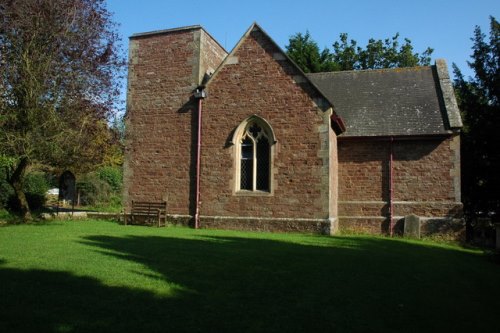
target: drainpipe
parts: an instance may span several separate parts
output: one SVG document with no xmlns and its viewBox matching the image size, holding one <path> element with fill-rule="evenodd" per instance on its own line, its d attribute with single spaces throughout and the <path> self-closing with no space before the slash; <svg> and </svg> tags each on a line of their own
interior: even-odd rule
<svg viewBox="0 0 500 333">
<path fill-rule="evenodd" d="M 206 93 L 203 87 L 199 87 L 194 94 L 194 98 L 198 100 L 198 119 L 197 142 L 197 147 L 196 170 L 196 199 L 195 205 L 196 203 L 195 218 L 195 229 L 199 229 L 200 225 L 200 216 L 199 212 L 200 206 L 200 175 L 201 153 L 201 141 L 202 107 L 202 100 L 206 97 Z"/>
<path fill-rule="evenodd" d="M 394 137 L 392 136 L 390 138 L 389 167 L 389 217 L 390 219 L 389 230 L 391 238 L 393 235 L 393 220 L 394 216 L 393 195 L 394 190 L 393 169 L 393 153 L 394 155 L 393 147 Z"/>
</svg>

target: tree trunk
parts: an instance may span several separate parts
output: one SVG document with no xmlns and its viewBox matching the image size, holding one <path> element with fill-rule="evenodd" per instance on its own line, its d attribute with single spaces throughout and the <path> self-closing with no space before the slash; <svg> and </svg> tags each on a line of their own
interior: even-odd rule
<svg viewBox="0 0 500 333">
<path fill-rule="evenodd" d="M 29 163 L 27 158 L 22 158 L 17 167 L 9 179 L 10 184 L 14 190 L 15 194 L 20 210 L 20 212 L 23 222 L 26 222 L 32 220 L 32 218 L 28 203 L 22 186 L 24 175 Z"/>
</svg>

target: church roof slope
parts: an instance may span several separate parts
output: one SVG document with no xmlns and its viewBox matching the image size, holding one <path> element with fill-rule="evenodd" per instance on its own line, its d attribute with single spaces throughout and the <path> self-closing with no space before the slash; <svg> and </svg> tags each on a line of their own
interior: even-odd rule
<svg viewBox="0 0 500 333">
<path fill-rule="evenodd" d="M 314 82 L 327 97 L 335 103 L 336 112 L 344 119 L 347 129 L 343 136 L 355 137 L 366 136 L 440 135 L 452 133 L 451 127 L 460 127 L 454 125 L 453 119 L 450 128 L 450 118 L 458 112 L 444 99 L 440 80 L 435 66 L 374 70 L 364 70 L 307 74 L 310 80 Z"/>
</svg>

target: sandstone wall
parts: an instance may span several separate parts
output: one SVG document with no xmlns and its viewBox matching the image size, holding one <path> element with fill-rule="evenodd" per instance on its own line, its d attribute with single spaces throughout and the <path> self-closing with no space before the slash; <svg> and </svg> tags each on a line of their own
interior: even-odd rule
<svg viewBox="0 0 500 333">
<path fill-rule="evenodd" d="M 227 53 L 200 27 L 182 29 L 175 29 L 157 33 L 134 36 L 130 39 L 129 69 L 126 125 L 127 129 L 124 176 L 124 205 L 129 208 L 132 200 L 158 201 L 167 200 L 169 214 L 189 216 L 193 215 L 194 201 L 196 155 L 197 104 L 192 96 L 194 91 L 199 85 L 208 67 L 217 67 Z"/>
<path fill-rule="evenodd" d="M 454 135 L 447 138 L 426 138 L 407 140 L 394 140 L 393 145 L 393 188 L 394 224 L 405 216 L 411 214 L 421 216 L 424 226 L 428 220 L 435 224 L 436 220 L 449 221 L 462 218 L 462 207 L 460 195 L 460 174 L 459 135 Z M 360 140 L 339 140 L 339 227 L 344 230 L 383 233 L 389 232 L 389 189 L 390 185 L 389 172 L 390 140 L 366 139 Z"/>
<path fill-rule="evenodd" d="M 331 214 L 329 160 L 329 149 L 336 139 L 329 125 L 329 111 L 318 106 L 326 103 L 301 74 L 261 31 L 254 29 L 210 82 L 207 87 L 208 96 L 203 103 L 203 130 L 201 182 L 201 206 L 202 226 L 209 227 L 254 229 L 261 230 L 319 230 Z M 272 178 L 271 193 L 236 191 L 235 169 L 240 157 L 235 155 L 236 147 L 230 142 L 234 131 L 239 124 L 251 115 L 256 115 L 266 120 L 274 130 L 277 141 L 273 146 Z"/>
</svg>

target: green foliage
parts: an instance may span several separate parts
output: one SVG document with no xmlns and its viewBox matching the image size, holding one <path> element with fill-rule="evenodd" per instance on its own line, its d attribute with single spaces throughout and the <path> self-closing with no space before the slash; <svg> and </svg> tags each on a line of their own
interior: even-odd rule
<svg viewBox="0 0 500 333">
<path fill-rule="evenodd" d="M 359 60 L 358 64 L 354 64 L 354 69 L 370 69 L 391 68 L 404 67 L 425 66 L 430 65 L 432 51 L 434 49 L 428 48 L 420 55 L 419 53 L 415 53 L 411 42 L 408 38 L 404 38 L 404 43 L 399 42 L 399 32 L 396 35 L 383 41 L 381 40 L 370 39 L 365 49 L 359 48 L 357 50 Z"/>
<path fill-rule="evenodd" d="M 49 189 L 50 186 L 48 182 L 46 174 L 42 172 L 38 171 L 34 171 L 27 174 L 24 179 L 23 190 L 24 188 L 25 193 L 29 193 L 44 196 Z"/>
<path fill-rule="evenodd" d="M 355 40 L 349 40 L 348 33 L 340 33 L 339 40 L 332 45 L 333 51 L 326 48 L 320 53 L 317 43 L 311 39 L 309 32 L 304 35 L 298 33 L 294 35 L 289 39 L 289 43 L 286 47 L 287 53 L 297 64 L 304 72 L 318 72 L 352 70 L 389 68 L 402 67 L 424 66 L 430 64 L 433 49 L 428 48 L 421 54 L 415 53 L 411 41 L 407 37 L 402 44 L 399 39 L 399 34 L 384 40 L 376 40 L 372 38 L 369 40 L 365 48 L 360 47 Z"/>
<path fill-rule="evenodd" d="M 46 193 L 50 187 L 46 174 L 38 171 L 34 171 L 27 174 L 24 179 L 23 185 L 23 189 L 26 195 L 29 205 L 32 210 L 37 210 L 42 209 L 46 201 Z"/>
<path fill-rule="evenodd" d="M 119 100 L 120 81 L 125 62 L 121 50 L 116 26 L 104 0 L 39 0 L 35 1 L 1 1 L 0 9 L 0 156 L 15 157 L 16 163 L 12 167 L 9 182 L 15 190 L 16 198 L 24 220 L 31 219 L 30 208 L 22 189 L 24 175 L 31 165 L 42 164 L 60 169 L 89 170 L 102 163 L 108 148 L 113 144 L 107 121 L 115 111 L 115 105 Z"/>
<path fill-rule="evenodd" d="M 472 52 L 470 66 L 474 71 L 474 77 L 465 79 L 457 66 L 453 64 L 455 79 L 454 83 L 464 125 L 461 150 L 462 160 L 462 195 L 466 214 L 471 217 L 480 214 L 496 214 L 498 219 L 500 212 L 500 155 L 498 151 L 500 144 L 498 132 L 498 126 L 500 119 L 500 24 L 494 17 L 490 17 L 490 35 L 488 40 L 477 25 L 474 31 Z"/>
<path fill-rule="evenodd" d="M 51 180 L 50 175 L 40 171 L 31 171 L 26 174 L 23 181 L 23 190 L 30 206 L 34 210 L 38 210 L 42 208 L 46 201 L 46 193 L 51 186 Z M 14 196 L 14 192 L 11 185 L 7 181 L 7 168 L 0 168 L 0 208 L 5 208 L 7 207 L 12 210 L 17 211 L 19 208 Z"/>
<path fill-rule="evenodd" d="M 14 195 L 14 191 L 11 186 L 8 182 L 9 173 L 13 167 L 16 163 L 15 158 L 10 157 L 0 154 L 0 208 L 6 208 L 10 198 Z"/>
<path fill-rule="evenodd" d="M 296 34 L 289 39 L 289 45 L 286 46 L 286 50 L 288 55 L 304 72 L 308 73 L 333 71 L 337 69 L 332 61 L 332 56 L 327 48 L 320 52 L 317 42 L 313 41 L 308 31 L 304 34 L 300 33 Z"/>
<path fill-rule="evenodd" d="M 80 204 L 90 206 L 99 210 L 104 207 L 110 208 L 113 211 L 121 209 L 121 192 L 123 183 L 122 176 L 122 171 L 120 167 L 105 166 L 100 168 L 94 172 L 88 173 L 81 177 L 77 183 L 77 187 L 80 194 Z"/>
<path fill-rule="evenodd" d="M 112 193 L 112 187 L 104 180 L 100 178 L 96 172 L 92 172 L 85 175 L 77 182 L 77 188 L 80 194 L 80 203 L 83 205 L 95 205 L 101 203 L 107 203 Z"/>
<path fill-rule="evenodd" d="M 23 185 L 23 190 L 26 195 L 26 198 L 31 209 L 36 211 L 42 209 L 46 202 L 46 193 L 49 189 L 50 185 L 48 177 L 44 172 L 38 171 L 32 171 L 28 172 L 24 178 Z M 15 199 L 14 194 L 10 185 L 8 185 L 10 188 L 6 197 L 5 205 L 12 211 L 19 211 L 18 203 Z"/>
<path fill-rule="evenodd" d="M 3 208 L 0 207 L 0 227 L 1 227 L 7 224 L 16 224 L 20 222 L 19 216 L 13 214 L 7 210 Z"/>
<path fill-rule="evenodd" d="M 98 177 L 109 185 L 114 192 L 118 193 L 122 190 L 123 181 L 122 168 L 114 166 L 106 166 L 99 168 L 96 172 Z"/>
<path fill-rule="evenodd" d="M 7 181 L 6 168 L 4 168 L 0 167 L 0 209 L 6 207 L 10 197 L 14 194 L 14 192 L 11 186 Z"/>
<path fill-rule="evenodd" d="M 348 33 L 341 33 L 339 36 L 340 41 L 337 41 L 332 45 L 333 49 L 332 61 L 333 61 L 337 64 L 338 70 L 342 71 L 355 69 L 355 65 L 358 63 L 359 59 L 357 43 L 354 39 L 348 42 Z"/>
<path fill-rule="evenodd" d="M 0 168 L 3 169 L 9 169 L 14 167 L 17 163 L 17 159 L 13 157 L 8 156 L 1 154 L 0 155 Z"/>
</svg>

